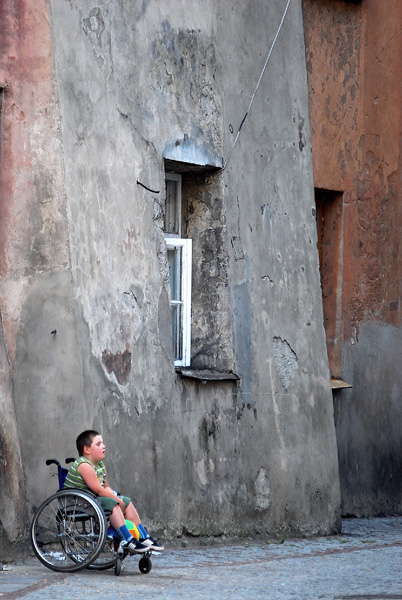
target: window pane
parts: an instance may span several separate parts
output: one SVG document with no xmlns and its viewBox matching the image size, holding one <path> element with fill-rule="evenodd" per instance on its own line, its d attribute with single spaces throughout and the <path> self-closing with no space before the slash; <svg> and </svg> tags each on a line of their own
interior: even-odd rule
<svg viewBox="0 0 402 600">
<path fill-rule="evenodd" d="M 174 180 L 166 179 L 166 193 L 165 216 L 165 220 L 164 229 L 166 233 L 178 235 L 180 231 L 179 196 L 179 187 L 178 189 L 179 182 Z"/>
<path fill-rule="evenodd" d="M 172 237 L 166 237 L 167 253 L 169 272 L 171 303 L 173 341 L 175 366 L 188 366 L 190 362 L 191 338 L 191 271 L 192 241 L 189 239 L 183 239 Z"/>
<path fill-rule="evenodd" d="M 175 360 L 182 360 L 182 338 L 181 323 L 182 321 L 181 316 L 182 304 L 172 304 L 171 308 L 172 314 L 172 326 L 173 348 L 174 356 Z"/>
<path fill-rule="evenodd" d="M 170 283 L 171 301 L 181 301 L 181 287 L 180 283 L 181 279 L 180 274 L 180 268 L 181 248 L 169 249 L 167 253 L 168 255 L 169 273 Z"/>
<path fill-rule="evenodd" d="M 170 278 L 171 305 L 172 315 L 172 331 L 174 356 L 175 360 L 182 360 L 182 321 L 181 274 L 181 257 L 182 247 L 176 247 L 172 249 L 168 249 L 169 278 Z"/>
</svg>

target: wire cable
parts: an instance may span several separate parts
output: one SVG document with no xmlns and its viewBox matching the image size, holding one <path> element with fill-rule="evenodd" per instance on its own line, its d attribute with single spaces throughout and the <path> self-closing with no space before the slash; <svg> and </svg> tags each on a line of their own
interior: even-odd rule
<svg viewBox="0 0 402 600">
<path fill-rule="evenodd" d="M 142 187 L 148 191 L 153 193 L 158 194 L 160 193 L 160 190 L 157 191 L 150 188 L 142 183 L 137 179 L 137 185 L 138 185 Z"/>
<path fill-rule="evenodd" d="M 224 162 L 222 169 L 223 170 L 225 169 L 234 149 L 237 142 L 243 125 L 250 111 L 256 94 L 259 87 L 270 58 L 278 37 L 283 25 L 291 0 L 288 0 L 287 4 L 277 31 L 270 49 L 268 54 L 257 84 L 252 95 L 247 111 L 244 116 L 241 122 L 235 139 L 229 152 L 227 157 Z"/>
</svg>

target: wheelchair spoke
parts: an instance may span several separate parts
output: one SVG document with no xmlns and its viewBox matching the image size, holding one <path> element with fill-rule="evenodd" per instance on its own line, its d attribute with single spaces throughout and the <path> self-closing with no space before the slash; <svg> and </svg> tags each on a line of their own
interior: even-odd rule
<svg viewBox="0 0 402 600">
<path fill-rule="evenodd" d="M 36 515 L 32 524 L 31 535 L 34 550 L 39 559 L 48 567 L 57 571 L 76 571 L 90 564 L 102 550 L 106 537 L 106 523 L 104 515 L 96 501 L 84 493 L 68 490 L 56 494 L 43 503 Z"/>
</svg>

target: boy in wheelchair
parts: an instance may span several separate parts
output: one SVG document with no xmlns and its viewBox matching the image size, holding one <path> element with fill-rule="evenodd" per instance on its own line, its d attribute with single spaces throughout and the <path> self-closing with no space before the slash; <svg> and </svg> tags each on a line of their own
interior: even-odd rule
<svg viewBox="0 0 402 600">
<path fill-rule="evenodd" d="M 165 549 L 150 536 L 141 522 L 137 511 L 129 498 L 116 493 L 108 484 L 106 470 L 103 460 L 105 456 L 105 445 L 101 436 L 97 431 L 88 430 L 81 433 L 77 438 L 76 443 L 79 459 L 75 461 L 69 471 L 65 480 L 63 489 L 76 488 L 91 492 L 98 496 L 98 500 L 105 512 L 110 513 L 110 524 L 121 540 L 119 548 L 127 550 L 131 553 L 137 553 L 141 554 L 152 550 L 160 552 Z M 132 536 L 126 525 L 126 519 L 135 523 L 140 535 L 139 541 Z"/>
</svg>

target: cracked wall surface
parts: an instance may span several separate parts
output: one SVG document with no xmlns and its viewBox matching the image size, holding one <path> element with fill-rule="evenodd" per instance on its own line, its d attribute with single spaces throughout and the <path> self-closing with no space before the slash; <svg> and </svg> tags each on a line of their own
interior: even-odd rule
<svg viewBox="0 0 402 600">
<path fill-rule="evenodd" d="M 256 99 L 228 164 L 221 169 L 241 123 L 283 13 L 283 2 L 215 3 L 156 2 L 52 1 L 36 3 L 23 0 L 8 10 L 18 24 L 25 54 L 15 54 L 20 71 L 12 70 L 15 40 L 9 37 L 0 62 L 0 76 L 11 81 L 4 111 L 8 168 L 1 171 L 12 200 L 1 203 L 4 243 L 0 288 L 4 329 L 22 461 L 19 472 L 25 483 L 24 509 L 28 515 L 55 489 L 55 478 L 44 465 L 45 458 L 75 455 L 74 438 L 85 427 L 100 429 L 107 444 L 109 480 L 133 497 L 142 517 L 152 530 L 168 537 L 185 534 L 288 531 L 325 534 L 339 529 L 339 479 L 331 394 L 322 315 L 317 249 L 301 5 L 293 1 Z M 166 166 L 183 162 L 184 233 L 193 239 L 193 313 L 192 366 L 201 379 L 180 376 L 173 364 L 169 278 L 162 230 Z M 31 56 L 35 77 L 26 82 L 24 68 Z M 221 379 L 202 379 L 204 369 Z M 40 34 L 43 48 L 33 43 Z"/>
</svg>

